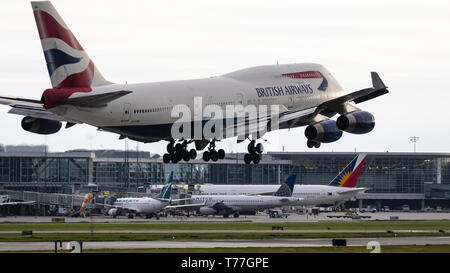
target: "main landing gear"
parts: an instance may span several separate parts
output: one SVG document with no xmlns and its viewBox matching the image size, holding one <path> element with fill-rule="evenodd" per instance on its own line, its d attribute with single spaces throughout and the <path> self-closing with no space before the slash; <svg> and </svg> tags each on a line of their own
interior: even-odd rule
<svg viewBox="0 0 450 273">
<path fill-rule="evenodd" d="M 250 164 L 252 161 L 256 164 L 258 164 L 260 162 L 261 158 L 261 153 L 263 152 L 264 148 L 262 144 L 260 143 L 259 143 L 255 145 L 255 140 L 253 140 L 249 143 L 248 148 L 248 152 L 250 153 L 246 153 L 244 156 L 244 161 L 246 164 Z"/>
<path fill-rule="evenodd" d="M 215 140 L 212 140 L 209 144 L 208 150 L 203 153 L 203 160 L 206 162 L 210 160 L 211 160 L 214 162 L 215 162 L 220 159 L 224 159 L 225 157 L 225 151 L 222 149 L 218 149 L 220 150 L 216 151 L 215 146 Z"/>
<path fill-rule="evenodd" d="M 173 163 L 177 163 L 183 160 L 187 162 L 197 157 L 197 153 L 196 149 L 192 149 L 188 150 L 187 145 L 193 141 L 182 140 L 184 141 L 175 144 L 175 140 L 171 140 L 167 146 L 167 152 L 163 156 L 163 162 L 167 164 L 171 162 Z M 262 143 L 258 143 L 257 144 L 255 140 L 251 140 L 248 146 L 248 152 L 244 156 L 244 162 L 248 164 L 252 163 L 257 164 L 261 161 L 263 150 L 264 152 L 264 147 Z M 210 141 L 206 151 L 203 152 L 203 160 L 206 162 L 211 161 L 215 162 L 225 158 L 225 151 L 222 149 L 216 150 L 215 139 Z M 205 141 L 204 146 L 198 149 L 202 149 L 209 143 Z"/>
<path fill-rule="evenodd" d="M 175 144 L 175 140 L 172 140 L 167 146 L 167 153 L 163 155 L 163 162 L 166 163 L 177 163 L 182 160 L 186 161 L 186 162 L 197 157 L 197 153 L 195 149 L 192 149 L 188 151 L 187 146 L 189 144 L 187 140 L 185 140 L 180 143 Z"/>
</svg>

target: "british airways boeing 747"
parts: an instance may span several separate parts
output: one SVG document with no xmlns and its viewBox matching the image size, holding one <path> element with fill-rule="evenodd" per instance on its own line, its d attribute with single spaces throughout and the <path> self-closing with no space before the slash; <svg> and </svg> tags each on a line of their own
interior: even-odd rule
<svg viewBox="0 0 450 273">
<path fill-rule="evenodd" d="M 65 122 L 65 129 L 82 122 L 103 130 L 118 134 L 120 139 L 127 138 L 145 143 L 163 141 L 168 141 L 167 152 L 163 157 L 164 163 L 186 161 L 197 157 L 197 151 L 205 150 L 203 157 L 204 161 L 223 159 L 226 152 L 222 149 L 216 150 L 215 142 L 225 138 L 238 137 L 238 142 L 250 140 L 244 160 L 247 164 L 260 162 L 263 145 L 257 142 L 266 132 L 297 127 L 306 126 L 305 134 L 308 148 L 318 147 L 323 143 L 330 143 L 340 139 L 344 131 L 353 134 L 366 134 L 376 126 L 373 114 L 354 106 L 389 92 L 376 72 L 371 73 L 372 87 L 353 92 L 347 93 L 324 66 L 313 63 L 281 64 L 252 67 L 211 78 L 135 84 L 117 84 L 105 79 L 74 35 L 50 2 L 42 1 L 31 3 L 52 87 L 45 90 L 39 99 L 20 98 L 11 96 L 0 96 L 0 103 L 11 106 L 9 113 L 23 115 L 21 125 L 24 130 L 38 134 L 56 134 Z M 194 144 L 196 148 L 188 149 L 189 144 Z M 337 114 L 337 120 L 330 119 Z"/>
</svg>

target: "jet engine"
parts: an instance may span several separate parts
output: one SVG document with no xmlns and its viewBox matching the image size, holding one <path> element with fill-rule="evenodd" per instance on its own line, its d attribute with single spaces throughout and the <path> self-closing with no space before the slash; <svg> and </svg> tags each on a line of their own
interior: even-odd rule
<svg viewBox="0 0 450 273">
<path fill-rule="evenodd" d="M 108 215 L 111 216 L 116 216 L 120 213 L 118 213 L 118 209 L 116 208 L 112 208 L 108 210 Z"/>
<path fill-rule="evenodd" d="M 60 121 L 49 120 L 45 119 L 37 118 L 27 116 L 22 119 L 21 124 L 22 128 L 27 131 L 35 133 L 40 134 L 46 135 L 51 134 L 58 132 L 61 128 L 62 124 Z"/>
<path fill-rule="evenodd" d="M 201 207 L 199 210 L 201 215 L 212 215 L 217 213 L 218 212 L 214 209 L 209 207 Z"/>
<path fill-rule="evenodd" d="M 333 142 L 339 140 L 343 133 L 342 131 L 337 128 L 335 120 L 325 120 L 309 126 L 305 129 L 305 135 L 308 140 L 316 142 L 327 143 Z"/>
<path fill-rule="evenodd" d="M 373 129 L 375 125 L 375 121 L 374 117 L 371 113 L 364 111 L 357 111 L 342 115 L 338 118 L 336 122 L 337 126 L 340 130 L 355 134 L 364 134 L 369 132 Z"/>
</svg>

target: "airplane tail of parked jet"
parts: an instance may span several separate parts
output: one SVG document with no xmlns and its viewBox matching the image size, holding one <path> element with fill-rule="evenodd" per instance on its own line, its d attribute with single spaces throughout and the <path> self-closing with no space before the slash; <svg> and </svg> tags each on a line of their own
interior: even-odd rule
<svg viewBox="0 0 450 273">
<path fill-rule="evenodd" d="M 172 171 L 167 178 L 165 183 L 160 193 L 154 197 L 156 198 L 154 199 L 159 199 L 170 200 L 171 198 L 172 185 L 173 177 L 173 171 Z"/>
<path fill-rule="evenodd" d="M 296 181 L 296 176 L 295 174 L 291 174 L 275 193 L 274 192 L 273 196 L 284 196 L 291 197 L 294 189 L 295 179 Z"/>
<path fill-rule="evenodd" d="M 48 1 L 37 1 L 31 3 L 40 38 L 51 82 L 53 88 L 65 93 L 70 92 L 70 89 L 76 88 L 78 92 L 91 92 L 91 87 L 109 84 L 111 83 L 105 80 L 85 51 L 51 3 Z"/>
<path fill-rule="evenodd" d="M 345 187 L 349 187 L 352 188 L 356 187 L 357 181 L 360 174 L 363 166 L 365 162 L 367 155 L 368 154 L 360 154 L 352 160 L 333 180 L 329 183 L 329 186 Z"/>
</svg>

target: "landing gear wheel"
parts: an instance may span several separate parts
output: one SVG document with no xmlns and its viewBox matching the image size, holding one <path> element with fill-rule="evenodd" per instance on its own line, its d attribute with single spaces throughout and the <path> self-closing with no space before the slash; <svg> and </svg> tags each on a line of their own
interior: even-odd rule
<svg viewBox="0 0 450 273">
<path fill-rule="evenodd" d="M 208 161 L 211 160 L 215 162 L 219 160 L 220 159 L 224 159 L 225 157 L 225 152 L 223 149 L 219 149 L 218 152 L 215 148 L 215 139 L 213 139 L 213 140 L 209 142 L 209 146 L 205 152 L 203 154 L 203 159 L 204 161 Z"/>
<path fill-rule="evenodd" d="M 251 154 L 255 152 L 255 142 L 253 139 L 248 145 L 248 152 Z"/>
<path fill-rule="evenodd" d="M 170 163 L 171 159 L 171 155 L 169 153 L 165 153 L 163 156 L 163 162 L 167 164 Z"/>
<path fill-rule="evenodd" d="M 175 153 L 171 154 L 171 159 L 172 163 L 178 163 L 181 159 L 181 155 L 178 153 Z"/>
<path fill-rule="evenodd" d="M 174 144 L 173 142 L 169 142 L 171 143 L 167 144 L 167 151 L 168 153 L 172 153 L 174 149 L 173 143 Z"/>
<path fill-rule="evenodd" d="M 225 151 L 223 149 L 219 149 L 217 153 L 218 153 L 218 158 L 220 159 L 224 159 L 225 157 Z"/>
<path fill-rule="evenodd" d="M 210 152 L 209 151 L 205 151 L 203 154 L 203 160 L 207 162 L 208 161 L 211 159 L 210 154 Z"/>
<path fill-rule="evenodd" d="M 321 144 L 320 142 L 316 142 L 314 145 L 315 148 L 319 148 Z"/>
<path fill-rule="evenodd" d="M 315 142 L 311 140 L 307 140 L 307 147 L 309 148 L 313 148 L 315 143 Z"/>
<path fill-rule="evenodd" d="M 183 148 L 181 143 L 177 143 L 174 148 L 177 153 L 180 153 L 182 151 L 182 147 Z"/>
<path fill-rule="evenodd" d="M 190 160 L 190 153 L 186 150 L 182 150 L 182 156 L 183 160 L 187 162 L 188 161 Z"/>
<path fill-rule="evenodd" d="M 211 152 L 210 150 L 211 160 L 214 162 L 216 162 L 219 158 L 218 152 L 214 150 L 212 150 Z"/>
<path fill-rule="evenodd" d="M 261 158 L 260 154 L 255 153 L 255 154 L 252 155 L 252 159 L 255 164 L 258 164 L 260 162 Z"/>
<path fill-rule="evenodd" d="M 264 147 L 262 143 L 258 143 L 255 147 L 255 151 L 260 154 L 264 151 Z"/>
<path fill-rule="evenodd" d="M 192 159 L 196 159 L 197 155 L 197 151 L 195 149 L 191 149 L 189 152 L 190 158 Z"/>
<path fill-rule="evenodd" d="M 248 153 L 247 152 L 244 156 L 244 161 L 246 164 L 250 164 L 252 160 L 252 155 Z"/>
</svg>

